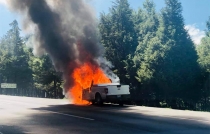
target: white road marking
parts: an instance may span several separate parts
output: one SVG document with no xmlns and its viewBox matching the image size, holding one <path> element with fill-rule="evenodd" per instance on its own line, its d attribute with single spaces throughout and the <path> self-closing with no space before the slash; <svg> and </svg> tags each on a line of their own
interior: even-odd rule
<svg viewBox="0 0 210 134">
<path fill-rule="evenodd" d="M 146 115 L 157 116 L 162 117 L 166 117 L 170 118 L 186 120 L 197 121 L 208 123 L 210 123 L 210 118 L 206 118 L 209 120 L 195 119 L 194 120 L 192 115 L 192 118 L 188 117 L 181 117 L 181 114 L 180 116 L 175 114 L 176 115 L 171 115 L 156 113 L 152 112 L 156 110 L 161 110 L 165 112 L 167 111 L 168 112 L 173 111 L 178 112 L 176 111 L 180 112 L 180 111 L 184 113 L 185 111 L 178 110 L 174 111 L 176 110 L 164 109 L 158 108 L 142 107 L 135 107 L 133 106 L 127 109 L 127 107 L 125 111 L 127 113 L 140 113 Z M 22 105 L 30 106 L 32 105 L 25 102 L 20 102 L 13 100 L 3 100 L 1 94 L 0 96 L 0 101 L 1 101 L 0 105 L 4 105 L 4 103 L 9 104 L 20 103 Z M 92 121 L 96 119 L 89 118 L 73 115 L 56 112 L 50 111 L 45 110 L 47 111 L 45 112 L 50 112 L 56 114 L 58 114 L 71 117 L 79 118 L 88 120 L 92 120 Z M 96 108 L 101 110 L 99 111 L 107 111 L 118 112 L 120 111 L 115 111 L 115 109 L 108 109 L 98 108 Z M 36 104 L 36 107 L 41 106 L 40 104 Z M 148 113 L 144 112 L 144 110 L 147 110 Z M 196 117 L 204 117 L 199 115 Z M 208 113 L 207 116 L 205 117 L 209 117 L 208 115 L 209 115 Z M 134 111 L 138 110 L 138 112 L 136 112 Z M 149 114 L 151 113 L 149 112 L 154 113 L 153 114 Z M 8 98 L 8 96 L 4 97 L 7 98 Z M 0 134 L 2 134 L 1 131 Z M 182 115 L 185 116 L 187 115 Z M 20 96 L 19 98 L 21 98 Z M 35 105 L 34 103 L 33 105 Z M 122 109 L 121 111 L 123 111 Z"/>
<path fill-rule="evenodd" d="M 66 114 L 58 112 L 51 111 L 45 110 L 44 110 L 43 111 L 56 114 L 67 116 L 77 118 L 88 120 L 92 120 L 91 121 L 95 120 L 95 119 L 83 117 L 82 116 L 78 116 L 69 114 Z"/>
<path fill-rule="evenodd" d="M 78 116 L 69 114 L 66 114 L 58 112 L 51 111 L 45 110 L 40 110 L 43 111 L 56 114 L 67 116 L 77 118 L 89 120 L 94 121 L 92 120 L 96 120 L 95 119 L 83 117 L 82 116 Z M 11 103 L 11 102 L 6 101 L 7 104 L 11 104 L 16 103 L 23 105 L 30 106 L 32 106 L 28 104 L 23 102 L 15 102 L 15 101 Z M 4 101 L 4 103 L 5 103 L 5 102 Z M 34 105 L 34 104 L 33 103 L 33 105 Z M 0 134 L 1 134 L 1 133 L 0 132 Z"/>
</svg>

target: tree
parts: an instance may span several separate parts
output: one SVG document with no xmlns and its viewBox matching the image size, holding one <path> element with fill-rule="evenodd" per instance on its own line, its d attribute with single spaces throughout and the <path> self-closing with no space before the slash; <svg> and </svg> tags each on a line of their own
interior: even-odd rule
<svg viewBox="0 0 210 134">
<path fill-rule="evenodd" d="M 27 89 L 29 90 L 30 86 L 31 88 L 32 78 L 32 74 L 28 64 L 28 59 L 25 50 L 25 45 L 21 37 L 20 36 L 20 30 L 18 26 L 18 24 L 16 20 L 15 20 L 10 24 L 11 28 L 7 33 L 1 40 L 1 51 L 2 57 L 0 62 L 3 64 L 1 64 L 2 66 L 1 71 L 3 79 L 4 82 L 13 83 L 17 83 L 17 86 L 18 90 Z"/>
<path fill-rule="evenodd" d="M 154 2 L 150 0 L 146 0 L 143 5 L 143 10 L 139 9 L 138 13 L 136 14 L 137 22 L 136 20 L 137 30 L 139 38 L 139 44 L 136 50 L 134 58 L 134 62 L 137 69 L 137 74 L 136 78 L 142 85 L 141 91 L 138 91 L 142 94 L 141 98 L 151 98 L 151 94 L 155 93 L 156 88 L 157 88 L 154 83 L 153 81 L 152 83 L 154 73 L 157 69 L 157 65 L 161 63 L 159 63 L 159 58 L 161 58 L 163 51 L 161 47 L 160 41 L 156 36 L 159 25 L 159 17 L 155 10 L 155 6 Z"/>
<path fill-rule="evenodd" d="M 120 78 L 121 83 L 126 83 L 130 84 L 130 81 L 128 81 L 129 76 L 130 67 L 126 68 L 126 64 L 130 62 L 127 61 L 129 57 L 129 54 L 132 58 L 138 42 L 137 40 L 137 36 L 135 32 L 135 28 L 133 20 L 132 10 L 129 5 L 127 0 L 116 0 L 116 1 L 110 10 L 110 13 L 106 15 L 103 13 L 101 14 L 100 19 L 99 27 L 101 35 L 101 41 L 105 48 L 105 57 L 114 64 L 114 68 L 113 69 L 114 71 Z"/>
<path fill-rule="evenodd" d="M 207 28 L 207 33 L 209 33 L 210 31 L 210 16 L 206 24 Z M 209 34 L 208 35 L 209 37 Z"/>
<path fill-rule="evenodd" d="M 201 101 L 204 107 L 202 108 L 205 110 L 210 109 L 210 99 L 209 101 L 210 95 L 210 63 L 210 53 L 209 55 L 210 47 L 210 16 L 209 19 L 206 24 L 207 27 L 206 36 L 202 38 L 201 43 L 201 44 L 197 46 L 197 52 L 199 57 L 198 61 L 200 66 L 202 70 L 202 76 L 203 76 L 201 80 L 202 80 L 202 96 Z"/>
<path fill-rule="evenodd" d="M 141 24 L 142 30 L 143 35 L 145 35 L 137 48 L 136 55 L 134 59 L 136 64 L 140 66 L 137 72 L 137 80 L 143 84 L 142 88 L 146 90 L 150 90 L 150 96 L 157 99 L 171 100 L 175 100 L 184 99 L 188 101 L 197 101 L 199 98 L 199 92 L 200 90 L 197 81 L 200 77 L 199 78 L 200 70 L 197 61 L 198 58 L 195 49 L 195 47 L 190 37 L 187 32 L 184 28 L 184 20 L 182 16 L 182 8 L 181 3 L 177 0 L 165 0 L 166 6 L 161 12 L 160 17 L 155 15 L 154 4 L 153 7 L 150 1 L 146 1 L 144 5 L 145 10 L 145 14 L 152 17 L 147 17 L 149 21 Z"/>
<path fill-rule="evenodd" d="M 144 62 L 146 57 L 148 56 L 146 53 L 146 52 L 151 46 L 150 47 L 151 41 L 151 39 L 155 37 L 156 36 L 156 32 L 159 26 L 159 22 L 157 13 L 155 11 L 155 5 L 152 1 L 148 0 L 146 0 L 143 5 L 144 6 L 144 10 L 139 9 L 139 11 L 137 14 L 137 16 L 143 16 L 138 18 L 143 20 L 138 24 L 137 29 L 139 37 L 139 44 L 137 47 L 135 54 L 134 60 L 135 64 L 138 68 L 139 72 L 141 69 L 141 65 L 143 69 L 144 68 L 143 64 L 146 64 L 142 62 Z M 142 77 L 140 76 L 144 73 L 138 73 L 137 76 L 138 74 L 137 78 L 140 82 L 141 80 L 141 78 L 139 79 L 138 77 Z"/>
<path fill-rule="evenodd" d="M 62 83 L 61 74 L 61 73 L 56 72 L 48 55 L 46 54 L 41 57 L 34 57 L 32 53 L 32 51 L 30 51 L 30 66 L 33 72 L 33 79 L 35 88 L 39 90 L 46 91 L 49 93 L 48 96 L 49 97 L 57 98 L 58 97 L 62 97 L 62 91 L 61 87 L 60 87 Z"/>
<path fill-rule="evenodd" d="M 23 39 L 20 36 L 20 30 L 18 26 L 18 24 L 16 20 L 15 20 L 10 24 L 11 28 L 7 33 L 0 41 L 0 72 L 1 82 L 12 83 L 17 83 L 17 88 L 18 90 L 16 94 L 31 96 L 33 93 L 38 91 L 40 94 L 40 91 L 46 90 L 51 93 L 51 97 L 62 97 L 62 88 L 60 87 L 62 83 L 61 74 L 56 72 L 48 55 L 44 55 L 43 57 L 39 58 L 33 56 L 32 49 L 30 49 L 26 48 L 25 42 L 27 42 L 30 37 L 30 36 Z M 40 97 L 44 95 L 38 94 L 39 98 Z M 14 94 L 14 91 L 13 93 L 10 94 Z"/>
<path fill-rule="evenodd" d="M 210 37 L 208 36 L 204 37 L 201 41 L 201 43 L 197 48 L 198 53 L 199 57 L 198 61 L 203 71 L 208 72 L 210 73 L 210 53 L 209 55 L 210 47 Z"/>
<path fill-rule="evenodd" d="M 199 97 L 198 92 L 199 94 L 199 89 L 197 83 L 198 78 L 200 71 L 197 61 L 198 57 L 195 48 L 195 46 L 187 32 L 184 28 L 184 20 L 182 14 L 182 8 L 181 3 L 177 0 L 165 0 L 166 6 L 161 12 L 162 16 L 161 20 L 161 24 L 158 31 L 158 36 L 161 40 L 161 44 L 165 46 L 167 51 L 164 58 L 161 70 L 161 74 L 157 71 L 158 72 L 156 76 L 161 78 L 160 81 L 164 85 L 159 85 L 161 89 L 166 89 L 164 95 L 165 98 L 171 99 L 175 99 L 179 98 L 188 100 L 189 101 L 196 101 Z"/>
</svg>

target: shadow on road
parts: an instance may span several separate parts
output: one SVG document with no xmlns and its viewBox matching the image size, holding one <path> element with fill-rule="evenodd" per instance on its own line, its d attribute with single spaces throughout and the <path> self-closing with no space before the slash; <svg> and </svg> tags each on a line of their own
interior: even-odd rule
<svg viewBox="0 0 210 134">
<path fill-rule="evenodd" d="M 22 130 L 21 129 L 21 128 L 14 126 L 12 126 L 0 125 L 0 134 L 24 134 L 28 133 Z"/>
<path fill-rule="evenodd" d="M 5 101 L 5 104 L 2 103 L 3 109 L 0 110 L 0 134 L 27 134 L 31 133 L 36 134 L 84 134 L 113 134 L 117 133 L 122 134 L 149 134 L 153 133 L 170 134 L 190 134 L 194 133 L 203 134 L 210 134 L 210 121 L 209 114 L 199 112 L 201 113 L 194 115 L 187 114 L 189 113 L 199 113 L 197 112 L 193 112 L 177 110 L 170 110 L 158 108 L 153 108 L 129 106 L 123 106 L 116 105 L 106 104 L 101 107 L 90 105 L 84 106 L 80 106 L 69 104 L 63 104 L 63 101 L 60 102 L 51 100 L 24 98 L 25 99 L 15 99 L 15 98 L 10 101 Z M 172 112 L 176 114 L 167 114 L 167 112 Z M 168 115 L 177 115 L 177 117 L 173 116 L 165 116 Z M 50 105 L 52 104 L 56 104 L 58 105 Z M 161 113 L 164 111 L 164 114 Z M 59 104 L 60 103 L 64 105 Z"/>
<path fill-rule="evenodd" d="M 110 104 L 97 105 L 79 105 L 69 104 L 65 104 L 63 105 L 51 105 L 47 107 L 35 108 L 37 110 L 59 110 L 63 109 L 68 110 L 85 110 L 83 111 L 88 110 L 109 110 L 114 109 L 121 110 L 126 109 L 130 107 L 134 107 L 132 106 L 122 106 Z"/>
<path fill-rule="evenodd" d="M 89 124 L 85 124 L 85 121 L 82 122 L 82 127 L 89 128 L 89 127 L 94 130 L 96 129 L 100 129 L 100 132 L 103 131 L 106 133 L 113 133 L 117 129 L 121 129 L 126 131 L 122 133 L 129 133 L 125 130 L 132 130 L 133 133 L 142 131 L 154 133 L 159 132 L 163 132 L 174 131 L 178 133 L 178 131 L 194 131 L 198 133 L 206 133 L 206 132 L 210 133 L 210 122 L 203 120 L 195 118 L 185 118 L 164 116 L 152 115 L 145 114 L 152 111 L 141 110 L 141 109 L 137 112 L 132 110 L 130 106 L 126 106 L 122 107 L 117 105 L 106 104 L 102 107 L 92 106 L 93 105 L 87 106 L 80 106 L 68 104 L 69 105 L 61 105 L 45 107 L 37 108 L 34 110 L 46 111 L 50 111 L 57 112 L 65 114 L 94 119 L 98 123 L 92 124 L 93 122 L 89 121 Z M 78 126 L 70 121 L 74 120 L 78 120 L 75 122 L 82 119 L 71 118 L 65 117 L 61 115 L 54 115 L 55 119 L 62 118 L 60 119 L 66 118 L 65 121 L 58 123 L 54 123 L 65 126 L 68 124 L 73 126 L 73 128 Z M 48 122 L 44 122 L 48 125 L 52 124 L 51 118 Z M 110 130 L 106 130 L 103 126 L 110 127 Z M 45 118 L 44 116 L 40 115 L 40 118 Z M 102 128 L 95 128 L 98 126 Z M 99 125 L 102 124 L 102 127 Z M 38 118 L 38 116 L 35 117 Z M 54 113 L 49 113 L 52 114 Z"/>
</svg>

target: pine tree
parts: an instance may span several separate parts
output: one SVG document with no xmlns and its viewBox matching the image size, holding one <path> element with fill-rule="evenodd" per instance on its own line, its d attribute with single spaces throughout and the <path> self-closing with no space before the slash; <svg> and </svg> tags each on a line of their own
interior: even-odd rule
<svg viewBox="0 0 210 134">
<path fill-rule="evenodd" d="M 198 88 L 196 84 L 196 81 L 200 72 L 200 70 L 197 61 L 198 57 L 195 48 L 195 46 L 187 32 L 184 28 L 184 20 L 182 14 L 182 8 L 181 3 L 177 0 L 165 0 L 166 6 L 162 11 L 162 20 L 158 35 L 161 40 L 161 44 L 166 46 L 167 50 L 162 67 L 161 72 L 163 73 L 162 78 L 165 78 L 161 80 L 164 85 L 160 88 L 167 88 L 164 94 L 166 98 L 174 99 L 179 98 L 183 98 L 187 99 L 191 101 L 197 99 Z M 160 74 L 156 76 L 161 77 Z"/>
<path fill-rule="evenodd" d="M 200 83 L 202 83 L 202 95 L 201 99 L 202 105 L 202 110 L 210 110 L 210 104 L 209 100 L 210 94 L 210 82 L 209 84 L 210 78 L 210 53 L 209 55 L 210 47 L 210 16 L 209 19 L 206 24 L 207 29 L 206 32 L 206 36 L 202 38 L 201 42 L 202 43 L 197 46 L 197 52 L 199 57 L 198 61 L 200 66 L 202 70 L 202 77 Z"/>
<path fill-rule="evenodd" d="M 18 92 L 23 92 L 20 90 L 25 89 L 30 90 L 32 83 L 32 73 L 30 69 L 28 64 L 28 60 L 27 55 L 25 51 L 25 45 L 21 37 L 20 36 L 20 30 L 18 26 L 18 24 L 16 20 L 15 20 L 10 24 L 11 28 L 7 33 L 1 40 L 0 46 L 1 50 L 1 60 L 0 58 L 1 67 L 2 81 L 8 83 L 16 83 Z"/>
<path fill-rule="evenodd" d="M 29 52 L 31 56 L 30 55 L 30 60 L 29 64 L 31 69 L 32 69 L 33 73 L 33 77 L 34 87 L 38 90 L 43 91 L 47 91 L 48 93 L 47 97 L 54 98 L 58 98 L 62 97 L 62 91 L 61 87 L 60 87 L 62 83 L 61 74 L 62 73 L 56 72 L 52 63 L 52 62 L 47 54 L 46 54 L 41 57 L 37 57 L 33 56 L 32 51 L 31 49 Z"/>
<path fill-rule="evenodd" d="M 160 63 L 161 65 L 160 60 L 163 55 L 164 51 L 161 45 L 161 43 L 156 34 L 159 26 L 159 16 L 156 12 L 155 10 L 155 6 L 154 2 L 150 0 L 146 0 L 143 5 L 144 9 L 139 9 L 138 13 L 136 15 L 139 20 L 137 24 L 137 29 L 139 38 L 139 44 L 136 50 L 134 60 L 135 65 L 137 69 L 137 71 L 135 75 L 137 80 L 141 83 L 141 87 L 140 94 L 142 94 L 140 98 L 151 99 L 157 98 L 156 91 L 157 93 L 157 87 L 154 82 L 154 79 L 158 79 L 154 77 L 154 73 L 158 70 L 158 66 Z"/>
<path fill-rule="evenodd" d="M 139 44 L 136 50 L 134 60 L 137 67 L 139 71 L 137 78 L 141 83 L 141 77 L 145 77 L 144 78 L 148 76 L 148 79 L 150 79 L 149 73 L 150 74 L 152 74 L 148 72 L 148 75 L 144 73 L 144 74 L 140 72 L 142 71 L 146 71 L 144 65 L 146 65 L 147 64 L 143 62 L 148 59 L 148 55 L 146 51 L 149 51 L 149 48 L 151 48 L 152 38 L 156 37 L 156 33 L 159 26 L 159 22 L 157 13 L 155 11 L 155 6 L 154 2 L 150 1 L 151 0 L 146 0 L 143 5 L 144 5 L 144 10 L 139 9 L 138 16 L 143 16 L 138 18 L 142 19 L 143 17 L 143 21 L 138 25 L 139 33 L 138 32 L 139 38 Z"/>
<path fill-rule="evenodd" d="M 128 60 L 129 55 L 133 57 L 134 52 L 138 43 L 137 41 L 137 37 L 135 32 L 135 28 L 133 20 L 132 10 L 129 5 L 127 0 L 116 0 L 116 1 L 110 10 L 110 13 L 106 15 L 105 14 L 101 14 L 99 27 L 102 39 L 102 41 L 101 41 L 105 48 L 105 57 L 114 64 L 114 68 L 113 69 L 114 71 L 120 78 L 121 83 L 125 83 L 129 84 L 128 79 L 128 71 L 130 71 L 130 67 L 126 67 Z"/>
</svg>

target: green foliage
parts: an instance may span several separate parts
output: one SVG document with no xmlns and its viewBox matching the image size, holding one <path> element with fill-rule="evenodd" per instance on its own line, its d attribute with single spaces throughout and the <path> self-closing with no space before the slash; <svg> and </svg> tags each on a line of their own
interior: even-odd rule
<svg viewBox="0 0 210 134">
<path fill-rule="evenodd" d="M 170 48 L 167 52 L 166 58 L 164 60 L 163 69 L 163 73 L 167 81 L 163 82 L 167 82 L 167 86 L 169 91 L 169 95 L 167 95 L 171 98 L 179 98 L 179 97 L 187 99 L 196 101 L 199 97 L 198 92 L 200 91 L 196 82 L 199 77 L 200 71 L 197 61 L 198 57 L 193 43 L 187 32 L 184 28 L 184 20 L 182 16 L 182 8 L 181 3 L 177 0 L 166 0 L 166 7 L 162 12 L 162 24 L 160 30 L 163 34 L 161 38 L 162 44 L 168 45 Z M 197 94 L 197 98 L 196 97 Z"/>
<path fill-rule="evenodd" d="M 105 53 L 105 57 L 115 65 L 114 71 L 120 78 L 121 82 L 127 82 L 134 87 L 138 87 L 136 93 L 155 99 L 163 99 L 165 100 L 170 99 L 181 100 L 180 103 L 184 99 L 190 101 L 198 101 L 200 92 L 201 71 L 197 62 L 198 58 L 194 44 L 184 27 L 185 26 L 182 14 L 182 8 L 181 3 L 177 0 L 165 0 L 166 7 L 162 9 L 160 14 L 156 13 L 154 1 L 150 0 L 146 0 L 143 5 L 143 9 L 140 8 L 137 12 L 133 12 L 129 7 L 127 0 L 117 0 L 110 9 L 110 13 L 106 14 L 101 14 L 99 27 L 102 38 L 102 43 L 106 49 Z M 206 24 L 209 26 L 210 22 Z M 130 45 L 135 44 L 137 45 Z"/>
<path fill-rule="evenodd" d="M 206 35 L 204 38 L 202 38 L 201 42 L 202 43 L 197 46 L 197 52 L 199 57 L 198 62 L 202 70 L 202 79 L 201 83 L 202 83 L 201 99 L 200 101 L 202 105 L 201 104 L 202 109 L 206 110 L 210 110 L 210 102 L 209 104 L 210 98 L 210 66 L 210 53 L 209 55 L 210 47 L 210 16 L 209 19 L 206 24 L 207 28 Z"/>
<path fill-rule="evenodd" d="M 17 88 L 23 92 L 23 89 L 32 90 L 47 90 L 50 92 L 54 92 L 54 97 L 56 96 L 55 95 L 62 92 L 60 86 L 62 82 L 61 77 L 61 73 L 56 73 L 51 61 L 47 55 L 44 55 L 44 56 L 40 58 L 34 57 L 31 49 L 26 48 L 26 46 L 23 42 L 27 42 L 28 37 L 24 39 L 23 40 L 20 36 L 20 29 L 19 29 L 17 21 L 15 20 L 10 24 L 11 28 L 7 33 L 0 41 L 0 74 L 1 82 L 12 83 L 17 83 Z"/>
<path fill-rule="evenodd" d="M 127 61 L 130 53 L 132 57 L 134 55 L 133 54 L 136 49 L 137 44 L 138 44 L 137 40 L 137 36 L 135 32 L 134 24 L 133 20 L 132 9 L 130 8 L 127 0 L 116 0 L 113 5 L 110 9 L 110 13 L 106 15 L 106 14 L 102 13 L 100 18 L 100 22 L 99 27 L 102 39 L 101 41 L 105 48 L 105 57 L 114 64 L 114 72 L 119 76 L 122 83 L 129 83 L 127 78 L 129 77 L 128 71 L 131 70 L 129 66 L 126 70 L 126 64 L 131 63 Z"/>
<path fill-rule="evenodd" d="M 196 96 L 199 91 L 198 84 L 197 86 L 196 81 L 199 77 L 200 70 L 197 61 L 198 58 L 195 49 L 195 47 L 187 32 L 184 28 L 184 21 L 182 15 L 182 8 L 181 3 L 177 0 L 166 0 L 166 6 L 161 12 L 160 16 L 155 12 L 154 3 L 148 0 L 146 0 L 144 4 L 144 10 L 140 9 L 137 15 L 142 17 L 140 18 L 146 18 L 142 20 L 139 26 L 139 34 L 141 38 L 139 40 L 139 44 L 136 50 L 134 60 L 137 67 L 137 77 L 138 81 L 142 84 L 145 89 L 151 89 L 153 93 L 155 93 L 156 98 L 169 99 L 174 99 L 183 98 L 196 101 L 200 96 Z"/>
<path fill-rule="evenodd" d="M 159 49 L 154 48 L 156 47 L 160 47 L 156 44 L 159 44 L 157 38 L 155 38 L 156 36 L 156 32 L 158 28 L 159 24 L 157 12 L 156 14 L 155 10 L 155 6 L 153 2 L 149 0 L 146 0 L 143 5 L 144 5 L 144 10 L 140 9 L 136 15 L 139 20 L 139 21 L 136 22 L 141 22 L 137 27 L 137 29 L 139 37 L 139 44 L 137 48 L 135 53 L 134 60 L 135 64 L 138 69 L 137 74 L 137 78 L 139 82 L 147 81 L 153 77 L 154 69 L 150 68 L 150 63 L 153 63 L 153 61 L 157 60 L 158 56 L 157 56 Z"/>
<path fill-rule="evenodd" d="M 207 32 L 210 32 L 210 16 L 206 24 L 207 28 Z"/>
<path fill-rule="evenodd" d="M 0 71 L 2 75 L 2 77 L 1 81 L 4 82 L 13 83 L 17 83 L 17 87 L 21 89 L 22 88 L 27 88 L 31 87 L 32 79 L 32 74 L 30 69 L 28 65 L 28 60 L 27 55 L 24 48 L 24 43 L 21 37 L 20 36 L 20 30 L 18 26 L 18 24 L 16 20 L 15 20 L 10 24 L 11 28 L 3 38 L 2 38 L 0 43 L 1 49 L 0 48 L 1 54 L 0 52 L 1 57 L 0 61 L 1 65 Z"/>
<path fill-rule="evenodd" d="M 200 65 L 203 70 L 203 71 L 208 72 L 210 73 L 210 52 L 209 54 L 210 48 L 210 37 L 208 36 L 204 37 L 201 41 L 201 44 L 197 47 L 197 51 L 199 56 L 199 60 L 198 61 Z"/>
<path fill-rule="evenodd" d="M 61 74 L 56 72 L 48 55 L 45 55 L 41 57 L 40 58 L 32 56 L 30 58 L 30 68 L 32 69 L 33 73 L 33 77 L 34 85 L 37 89 L 46 90 L 54 90 L 59 86 L 60 86 L 62 81 L 61 80 Z"/>
</svg>

